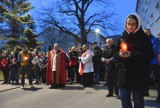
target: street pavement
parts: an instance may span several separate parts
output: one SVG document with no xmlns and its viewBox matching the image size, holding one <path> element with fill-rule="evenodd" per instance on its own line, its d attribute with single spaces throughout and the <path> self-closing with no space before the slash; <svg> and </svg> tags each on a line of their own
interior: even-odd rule
<svg viewBox="0 0 160 108">
<path fill-rule="evenodd" d="M 20 88 L 20 85 L 17 85 L 5 84 L 0 83 L 0 92 L 1 92 L 7 91 L 15 89 Z"/>
<path fill-rule="evenodd" d="M 104 84 L 103 83 L 99 84 L 95 84 L 95 85 L 91 87 L 85 88 L 78 84 L 70 85 L 66 85 L 66 87 L 58 89 L 49 89 L 50 85 L 44 85 L 38 84 L 40 85 L 34 85 L 34 88 L 30 88 L 28 84 L 26 82 L 25 89 L 21 89 L 19 85 L 3 84 L 2 85 L 0 81 L 0 108 L 121 108 L 121 105 L 120 100 L 115 97 L 104 97 L 107 93 L 107 87 L 102 85 Z M 156 95 L 157 95 L 155 90 L 150 90 L 150 95 L 149 97 L 145 97 L 145 108 L 160 108 L 160 103 L 155 103 Z"/>
</svg>

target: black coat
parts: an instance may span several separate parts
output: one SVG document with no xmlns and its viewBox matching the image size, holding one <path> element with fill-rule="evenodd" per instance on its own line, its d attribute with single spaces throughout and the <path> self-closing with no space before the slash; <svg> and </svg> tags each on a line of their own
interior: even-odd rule
<svg viewBox="0 0 160 108">
<path fill-rule="evenodd" d="M 103 52 L 103 57 L 106 59 L 110 59 L 112 56 L 113 58 L 115 47 L 114 43 L 110 48 L 105 45 L 106 46 L 103 46 L 104 51 Z"/>
<path fill-rule="evenodd" d="M 102 52 L 101 48 L 97 47 L 93 48 L 93 51 L 94 55 L 92 59 L 93 59 L 93 62 L 94 64 L 101 63 Z"/>
<path fill-rule="evenodd" d="M 115 45 L 113 45 L 115 44 L 111 45 L 111 47 L 103 46 L 103 50 L 104 49 L 102 57 L 104 57 L 106 59 L 110 59 L 114 56 L 115 50 Z M 112 72 L 115 67 L 115 60 L 111 60 L 109 64 L 103 63 L 107 66 L 106 71 L 108 72 Z"/>
<path fill-rule="evenodd" d="M 119 71 L 117 76 L 118 78 L 117 84 L 120 88 L 121 87 L 134 90 L 142 90 L 146 89 L 149 85 L 149 76 L 150 66 L 150 62 L 153 58 L 154 57 L 154 53 L 151 41 L 148 36 L 145 35 L 141 27 L 137 32 L 133 34 L 128 34 L 125 30 L 123 34 L 119 39 L 118 44 L 119 45 L 117 45 L 115 57 L 120 64 Z M 131 56 L 128 58 L 121 58 L 119 55 L 120 45 L 123 41 L 124 42 L 128 44 L 128 50 L 131 51 Z"/>
</svg>

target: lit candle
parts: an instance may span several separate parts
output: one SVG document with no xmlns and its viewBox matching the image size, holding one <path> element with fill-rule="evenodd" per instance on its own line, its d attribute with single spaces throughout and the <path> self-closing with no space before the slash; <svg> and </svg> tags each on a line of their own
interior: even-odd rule
<svg viewBox="0 0 160 108">
<path fill-rule="evenodd" d="M 126 43 L 123 43 L 120 45 L 122 50 L 125 51 L 127 51 L 128 48 Z"/>
<path fill-rule="evenodd" d="M 27 60 L 29 58 L 26 57 L 23 59 Z"/>
</svg>

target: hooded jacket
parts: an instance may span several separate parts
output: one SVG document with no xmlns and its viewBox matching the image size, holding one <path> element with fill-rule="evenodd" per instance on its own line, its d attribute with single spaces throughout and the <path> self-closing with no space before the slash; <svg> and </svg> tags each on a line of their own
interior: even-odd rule
<svg viewBox="0 0 160 108">
<path fill-rule="evenodd" d="M 134 33 L 129 33 L 125 26 L 125 29 L 121 37 L 119 38 L 118 43 L 116 50 L 115 58 L 120 64 L 119 71 L 117 77 L 118 77 L 117 81 L 117 85 L 124 88 L 134 90 L 143 90 L 149 87 L 149 76 L 150 66 L 150 62 L 153 58 L 154 57 L 154 53 L 151 41 L 149 37 L 144 33 L 141 26 L 141 22 L 140 18 L 136 15 L 134 16 L 136 16 L 138 20 L 138 24 L 137 28 Z M 131 56 L 128 58 L 121 58 L 119 55 L 120 46 L 124 41 L 128 46 L 128 51 L 132 52 L 131 53 Z M 125 22 L 126 24 L 126 21 Z"/>
</svg>

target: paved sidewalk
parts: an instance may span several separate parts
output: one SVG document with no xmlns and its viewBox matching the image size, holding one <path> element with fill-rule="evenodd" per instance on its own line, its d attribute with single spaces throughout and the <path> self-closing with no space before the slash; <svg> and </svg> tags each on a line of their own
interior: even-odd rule
<svg viewBox="0 0 160 108">
<path fill-rule="evenodd" d="M 3 84 L 2 85 L 3 81 L 0 81 L 0 92 L 7 91 L 19 88 L 21 87 L 21 84 L 20 83 L 16 85 L 17 84 Z M 28 81 L 29 80 L 25 79 L 25 83 L 26 81 L 25 85 L 28 85 Z"/>
<path fill-rule="evenodd" d="M 45 99 L 46 97 L 46 103 L 51 100 L 56 100 L 53 102 L 51 101 L 50 105 L 54 104 L 55 105 L 59 105 L 64 106 L 60 104 L 62 103 L 56 103 L 57 99 L 67 100 L 69 95 L 71 98 L 66 102 L 67 101 L 63 102 L 67 105 L 75 106 L 77 108 L 82 107 L 84 108 L 85 105 L 90 105 L 86 108 L 91 108 L 90 103 L 91 103 L 96 106 L 93 107 L 92 105 L 92 108 L 97 108 L 97 106 L 101 106 L 109 105 L 108 108 L 119 108 L 120 102 L 121 101 L 116 101 L 117 99 L 113 97 L 109 98 L 104 97 L 107 93 L 107 88 L 102 85 L 104 84 L 95 85 L 91 88 L 87 88 L 83 89 L 77 84 L 72 85 L 68 85 L 64 88 L 62 89 L 58 89 L 52 90 L 47 88 L 50 86 L 38 84 L 33 85 L 35 86 L 35 90 L 33 90 L 29 89 L 29 85 L 27 80 L 26 79 L 25 89 L 23 90 L 20 89 L 21 85 L 2 84 L 2 81 L 0 81 L 0 92 L 1 96 L 6 96 L 6 93 L 8 96 L 15 97 L 10 95 L 12 95 L 12 91 L 14 91 L 14 93 L 18 93 L 19 97 L 23 96 L 26 98 L 27 96 L 29 99 L 27 100 L 30 101 L 30 98 L 28 97 L 28 92 L 31 93 L 32 97 L 34 97 L 33 100 L 36 99 L 34 102 L 37 102 L 37 100 L 38 99 L 40 99 L 38 102 L 41 101 L 42 101 L 41 98 L 40 97 L 43 96 Z M 145 97 L 145 108 L 160 108 L 160 103 L 155 102 L 157 95 L 157 93 L 155 89 L 149 91 L 151 96 Z M 79 99 L 75 96 L 74 98 L 74 95 L 78 95 L 81 98 L 85 98 L 85 100 L 79 100 L 84 104 L 80 104 L 80 106 L 76 106 L 78 104 L 76 103 L 75 103 L 72 105 L 69 103 L 72 101 L 77 100 Z M 13 107 L 13 100 L 11 99 L 10 103 L 8 108 L 9 108 Z M 30 108 L 43 108 L 43 105 L 41 106 L 35 107 L 29 104 Z M 17 102 L 19 102 L 19 98 L 18 98 Z M 94 104 L 95 102 L 100 104 Z M 19 107 L 14 107 L 16 108 L 21 108 Z M 60 107 L 63 108 L 67 108 L 65 107 Z M 7 102 L 9 101 L 5 101 L 3 102 Z M 87 101 L 84 103 L 82 102 Z M 47 98 L 50 97 L 50 99 Z M 25 95 L 21 95 L 24 94 L 25 94 Z M 89 96 L 91 97 L 86 97 Z M 26 104 L 28 103 L 23 103 Z M 7 98 L 6 100 L 8 100 Z M 16 101 L 15 99 L 14 101 Z M 39 104 L 35 104 L 37 105 Z M 50 108 L 49 106 L 48 108 Z M 102 108 L 104 107 L 100 107 Z M 98 100 L 95 100 L 96 99 Z M 8 103 L 7 104 L 8 106 Z"/>
<path fill-rule="evenodd" d="M 20 88 L 20 85 L 16 85 L 6 84 L 2 84 L 2 82 L 0 82 L 0 92 L 11 90 L 18 88 Z"/>
<path fill-rule="evenodd" d="M 145 100 L 145 105 L 146 107 L 144 108 L 160 108 L 160 103 L 155 102 L 157 95 L 157 93 L 155 89 L 154 90 L 150 90 L 150 96 L 144 98 Z M 0 93 L 4 93 L 6 91 L 10 91 L 15 89 L 19 89 L 21 87 L 20 83 L 19 85 L 6 84 L 2 84 L 2 81 L 0 81 Z M 46 89 L 46 86 L 48 89 L 48 86 L 39 84 L 40 85 L 35 84 L 34 86 L 38 88 L 41 88 Z M 96 84 L 94 88 L 95 89 L 99 90 L 101 88 L 106 88 L 102 85 L 104 84 L 101 84 L 97 86 Z M 24 88 L 28 88 L 29 87 L 28 80 L 24 81 L 26 82 L 25 86 L 27 86 Z M 67 85 L 65 89 L 68 89 L 66 88 L 74 85 Z M 78 85 L 76 84 L 73 86 L 75 87 Z M 72 92 L 75 90 L 70 90 L 70 92 Z M 100 91 L 103 92 L 105 91 Z"/>
</svg>

